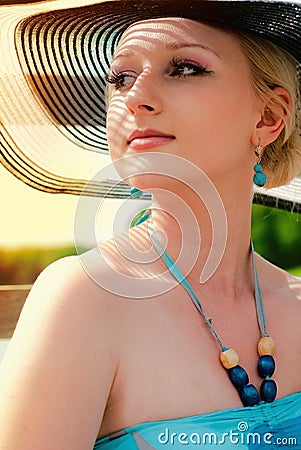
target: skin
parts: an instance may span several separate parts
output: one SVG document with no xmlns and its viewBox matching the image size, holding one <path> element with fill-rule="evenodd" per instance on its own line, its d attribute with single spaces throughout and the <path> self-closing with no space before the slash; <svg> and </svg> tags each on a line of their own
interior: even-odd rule
<svg viewBox="0 0 301 450">
<path fill-rule="evenodd" d="M 93 266 L 93 251 L 89 252 L 95 279 L 104 280 L 117 289 L 106 290 L 90 276 L 76 257 L 63 258 L 46 268 L 36 282 L 30 294 L 8 351 L 1 366 L 0 423 L 5 423 L 0 432 L 0 449 L 15 450 L 22 441 L 22 450 L 62 450 L 67 448 L 86 449 L 93 447 L 95 439 L 136 423 L 201 414 L 217 410 L 242 406 L 238 394 L 219 362 L 219 349 L 200 316 L 181 286 L 174 287 L 172 276 L 160 277 L 166 268 L 151 247 L 146 222 L 99 247 L 105 258 Z M 206 25 L 182 19 L 162 19 L 136 24 L 127 30 L 117 51 L 113 65 L 114 72 L 131 71 L 122 90 L 111 87 L 108 117 L 108 134 L 112 158 L 117 162 L 122 156 L 133 155 L 138 163 L 150 153 L 181 157 L 208 175 L 220 193 L 227 218 L 227 240 L 222 261 L 206 283 L 200 284 L 199 279 L 211 246 L 212 228 L 207 209 L 189 186 L 197 182 L 189 173 L 185 174 L 185 182 L 147 173 L 143 176 L 132 176 L 127 164 L 121 164 L 120 169 L 136 187 L 153 191 L 156 208 L 153 213 L 154 227 L 162 230 L 167 238 L 167 250 L 175 260 L 181 249 L 181 235 L 177 219 L 184 231 L 191 230 L 191 214 L 185 214 L 185 204 L 192 213 L 203 238 L 193 265 L 189 257 L 195 247 L 196 233 L 184 234 L 183 266 L 189 268 L 187 278 L 226 344 L 236 349 L 252 383 L 258 388 L 262 381 L 256 373 L 259 333 L 254 302 L 254 286 L 249 246 L 252 178 L 252 169 L 255 162 L 254 150 L 259 138 L 263 147 L 275 139 L 282 129 L 284 116 L 265 117 L 265 104 L 255 101 L 247 61 L 234 37 Z M 301 311 L 301 282 L 257 255 L 256 258 L 269 331 L 277 346 L 275 379 L 278 385 L 278 398 L 300 391 L 301 345 L 299 319 Z M 171 142 L 140 151 L 127 144 L 128 136 L 137 128 L 158 129 L 175 137 Z M 132 280 L 147 279 L 150 290 L 162 282 L 162 292 L 149 298 L 124 297 L 115 292 L 125 281 L 124 275 Z M 203 64 L 210 73 L 194 76 L 191 66 L 185 68 L 189 76 L 175 76 L 169 63 L 173 58 L 190 60 Z M 211 48 L 166 49 L 166 45 L 184 41 Z M 129 260 L 133 247 L 145 264 Z M 289 99 L 285 91 L 277 87 L 279 96 Z"/>
</svg>

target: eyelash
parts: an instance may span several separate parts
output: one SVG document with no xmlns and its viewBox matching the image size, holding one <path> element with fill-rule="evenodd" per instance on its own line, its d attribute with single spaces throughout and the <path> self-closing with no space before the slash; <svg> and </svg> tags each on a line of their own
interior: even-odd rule
<svg viewBox="0 0 301 450">
<path fill-rule="evenodd" d="M 185 60 L 178 60 L 174 58 L 173 58 L 171 62 L 171 66 L 175 69 L 178 70 L 178 74 L 175 74 L 173 71 L 170 75 L 178 76 L 180 78 L 184 78 L 192 76 L 192 77 L 202 75 L 208 74 L 212 72 L 207 69 L 203 66 L 195 63 L 189 60 L 183 59 Z M 188 74 L 183 72 L 185 68 L 193 69 L 195 73 Z"/>
<path fill-rule="evenodd" d="M 119 90 L 125 87 L 122 83 L 126 77 L 131 77 L 133 78 L 135 76 L 133 72 L 132 76 L 130 72 L 123 72 L 117 73 L 113 71 L 112 72 L 112 73 L 106 76 L 106 80 L 108 83 L 113 85 L 116 90 Z"/>
<path fill-rule="evenodd" d="M 185 59 L 183 60 L 176 60 L 174 57 L 170 63 L 173 70 L 168 74 L 171 76 L 182 78 L 199 76 L 212 73 L 212 71 L 210 71 L 203 66 L 197 64 L 191 61 Z M 106 76 L 106 81 L 114 86 L 116 90 L 120 90 L 131 84 L 130 82 L 123 85 L 126 77 L 135 78 L 136 74 L 128 72 L 123 72 L 117 73 L 112 70 L 112 73 Z M 195 73 L 184 73 L 185 68 L 192 69 Z"/>
</svg>

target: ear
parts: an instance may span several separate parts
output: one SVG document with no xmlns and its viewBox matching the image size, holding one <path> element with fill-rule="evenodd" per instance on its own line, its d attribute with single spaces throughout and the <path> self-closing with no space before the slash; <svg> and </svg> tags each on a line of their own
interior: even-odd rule
<svg viewBox="0 0 301 450">
<path fill-rule="evenodd" d="M 252 144 L 257 147 L 259 140 L 263 148 L 277 139 L 284 127 L 288 116 L 292 108 L 292 101 L 289 93 L 284 87 L 275 87 L 272 93 L 261 106 L 262 110 L 260 121 L 256 124 L 256 128 L 252 137 Z"/>
</svg>

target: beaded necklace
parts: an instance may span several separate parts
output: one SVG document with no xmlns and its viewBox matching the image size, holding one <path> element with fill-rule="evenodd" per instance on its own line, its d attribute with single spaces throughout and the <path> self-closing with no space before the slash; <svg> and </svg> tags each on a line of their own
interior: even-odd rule
<svg viewBox="0 0 301 450">
<path fill-rule="evenodd" d="M 273 356 L 275 352 L 275 343 L 266 330 L 266 324 L 261 293 L 255 259 L 253 243 L 251 242 L 252 261 L 255 287 L 255 298 L 257 318 L 261 334 L 261 337 L 258 343 L 258 350 L 259 358 L 257 368 L 259 376 L 264 379 L 261 384 L 260 389 L 260 394 L 254 385 L 249 383 L 249 378 L 247 373 L 244 368 L 239 365 L 239 357 L 235 350 L 224 346 L 219 336 L 212 325 L 212 319 L 206 314 L 199 299 L 186 279 L 164 248 L 156 232 L 153 227 L 152 218 L 149 213 L 144 220 L 149 217 L 148 230 L 150 238 L 157 252 L 175 279 L 182 285 L 189 295 L 195 306 L 204 318 L 205 323 L 218 344 L 221 348 L 220 359 L 221 363 L 226 370 L 232 383 L 238 391 L 242 402 L 244 406 L 254 406 L 260 403 L 267 402 L 273 402 L 276 397 L 277 391 L 277 386 L 274 380 L 269 379 L 274 374 L 275 366 L 275 362 Z"/>
</svg>

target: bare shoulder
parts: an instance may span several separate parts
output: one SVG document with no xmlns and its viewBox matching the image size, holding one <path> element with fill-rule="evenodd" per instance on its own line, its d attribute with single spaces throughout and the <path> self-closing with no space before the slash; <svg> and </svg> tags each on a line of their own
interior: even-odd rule
<svg viewBox="0 0 301 450">
<path fill-rule="evenodd" d="M 80 258 L 75 255 L 58 260 L 47 267 L 39 276 L 33 286 L 26 301 L 9 347 L 0 367 L 1 390 L 0 395 L 0 423 L 6 422 L 5 415 L 10 416 L 10 421 L 0 433 L 0 442 L 8 449 L 17 448 L 18 442 L 22 441 L 24 450 L 39 450 L 41 441 L 48 442 L 48 448 L 92 448 L 119 363 L 119 333 L 121 317 L 118 306 L 119 302 L 114 295 L 102 288 L 85 269 Z M 90 263 L 93 258 L 93 251 L 89 251 L 86 257 Z M 105 272 L 105 267 L 98 267 L 97 275 Z M 91 263 L 90 269 L 95 269 Z"/>
<path fill-rule="evenodd" d="M 93 306 L 104 306 L 110 303 L 105 301 L 107 298 L 106 292 L 102 292 L 101 286 L 96 284 L 93 279 L 85 269 L 79 256 L 69 256 L 55 261 L 44 269 L 35 281 L 26 301 L 21 316 L 21 321 L 30 309 L 34 309 L 36 313 L 43 314 L 43 311 L 48 312 L 57 310 L 63 314 L 70 308 L 73 312 L 73 316 L 79 311 L 85 307 L 86 317 Z"/>
<path fill-rule="evenodd" d="M 26 303 L 26 308 L 37 302 L 46 307 L 46 304 L 64 308 L 70 306 L 73 310 L 76 308 L 85 309 L 85 315 L 92 314 L 92 321 L 95 313 L 94 308 L 100 309 L 108 315 L 109 321 L 111 317 L 117 319 L 120 311 L 122 316 L 123 309 L 127 307 L 126 297 L 130 298 L 131 287 L 135 278 L 143 277 L 144 273 L 141 267 L 139 257 L 143 258 L 146 249 L 143 240 L 144 229 L 127 231 L 116 237 L 104 242 L 80 255 L 64 257 L 54 262 L 44 269 L 35 282 Z M 147 273 L 149 266 L 144 264 Z"/>
<path fill-rule="evenodd" d="M 292 293 L 296 298 L 296 300 L 297 300 L 301 301 L 301 277 L 294 276 L 290 274 L 286 273 L 287 274 L 288 286 L 288 287 Z"/>
</svg>

